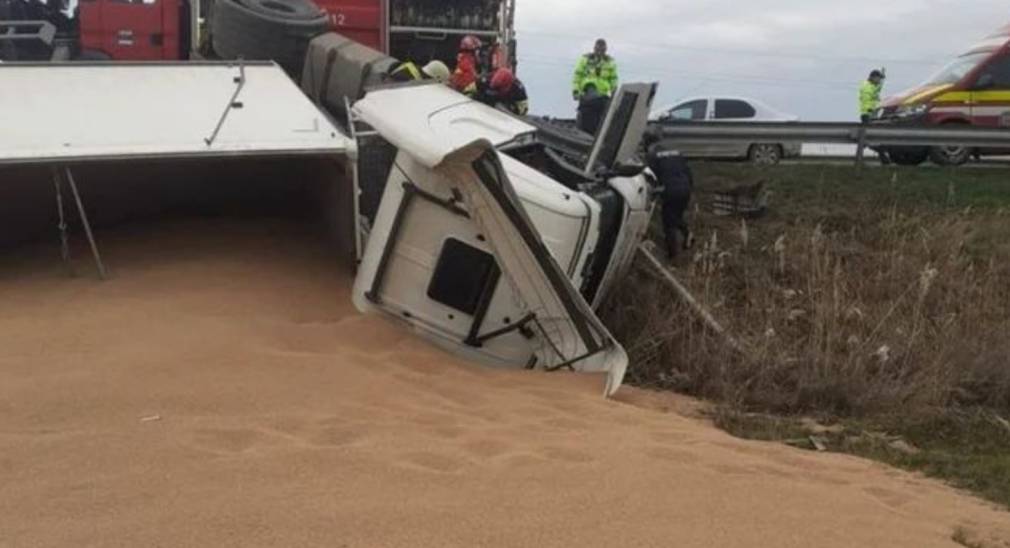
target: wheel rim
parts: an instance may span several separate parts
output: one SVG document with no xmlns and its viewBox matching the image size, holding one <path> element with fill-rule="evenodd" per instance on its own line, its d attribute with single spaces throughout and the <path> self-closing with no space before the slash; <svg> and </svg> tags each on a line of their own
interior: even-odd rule
<svg viewBox="0 0 1010 548">
<path fill-rule="evenodd" d="M 779 161 L 777 148 L 773 145 L 758 145 L 754 147 L 753 158 L 754 163 L 761 165 L 773 165 Z"/>
<path fill-rule="evenodd" d="M 951 161 L 958 161 L 963 158 L 967 156 L 969 150 L 965 147 L 940 147 L 941 153 L 945 158 Z"/>
</svg>

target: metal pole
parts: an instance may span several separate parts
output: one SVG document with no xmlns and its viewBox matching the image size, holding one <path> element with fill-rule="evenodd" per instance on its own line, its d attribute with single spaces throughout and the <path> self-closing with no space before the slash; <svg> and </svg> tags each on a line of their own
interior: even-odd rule
<svg viewBox="0 0 1010 548">
<path fill-rule="evenodd" d="M 858 139 L 856 155 L 856 171 L 857 177 L 861 177 L 865 164 L 866 132 L 866 128 L 863 124 L 858 131 Z"/>
<path fill-rule="evenodd" d="M 52 174 L 56 197 L 58 217 L 58 229 L 60 233 L 61 245 L 61 258 L 71 275 L 75 274 L 71 263 L 71 259 L 65 212 L 62 193 L 62 186 L 59 172 L 54 167 Z"/>
<path fill-rule="evenodd" d="M 221 115 L 215 128 L 210 136 L 204 139 L 207 146 L 211 146 L 215 141 L 227 118 L 232 109 L 237 108 L 241 108 L 242 103 L 237 100 L 244 87 L 246 82 L 244 63 L 243 59 L 238 59 L 239 76 L 235 77 L 233 80 L 236 85 L 236 88 L 225 109 Z"/>
<path fill-rule="evenodd" d="M 107 279 L 107 272 L 102 261 L 86 212 L 75 181 L 69 168 L 64 168 L 64 173 L 75 199 L 80 217 L 88 239 L 98 271 L 99 277 L 103 280 Z"/>
<path fill-rule="evenodd" d="M 696 313 L 706 326 L 722 338 L 731 349 L 744 356 L 751 356 L 750 351 L 725 329 L 714 317 L 690 292 L 655 255 L 650 248 L 648 243 L 638 246 L 638 252 L 654 270 L 659 277 L 663 281 Z"/>
</svg>

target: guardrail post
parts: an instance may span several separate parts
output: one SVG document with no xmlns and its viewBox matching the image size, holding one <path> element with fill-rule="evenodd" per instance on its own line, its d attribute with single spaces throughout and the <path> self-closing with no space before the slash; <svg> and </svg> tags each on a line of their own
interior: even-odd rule
<svg viewBox="0 0 1010 548">
<path fill-rule="evenodd" d="M 856 171 L 857 177 L 861 177 L 865 164 L 866 134 L 866 125 L 861 125 L 858 129 L 856 159 Z"/>
</svg>

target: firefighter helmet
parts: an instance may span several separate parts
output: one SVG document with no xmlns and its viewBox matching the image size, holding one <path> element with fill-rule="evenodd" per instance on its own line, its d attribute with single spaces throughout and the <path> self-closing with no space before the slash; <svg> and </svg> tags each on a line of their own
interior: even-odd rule
<svg viewBox="0 0 1010 548">
<path fill-rule="evenodd" d="M 446 64 L 438 60 L 433 60 L 427 64 L 422 68 L 422 72 L 429 77 L 441 83 L 444 83 L 448 82 L 451 76 L 451 72 Z"/>
<path fill-rule="evenodd" d="M 468 35 L 461 39 L 459 50 L 464 51 L 475 51 L 479 50 L 482 46 L 482 41 L 476 36 L 472 35 Z"/>
<path fill-rule="evenodd" d="M 494 72 L 490 80 L 490 88 L 496 92 L 503 93 L 511 89 L 515 81 L 514 73 L 510 69 L 504 68 L 500 68 Z"/>
</svg>

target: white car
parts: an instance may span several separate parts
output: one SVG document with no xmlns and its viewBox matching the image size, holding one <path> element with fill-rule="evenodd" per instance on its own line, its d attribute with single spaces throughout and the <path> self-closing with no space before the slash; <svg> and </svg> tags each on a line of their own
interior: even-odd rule
<svg viewBox="0 0 1010 548">
<path fill-rule="evenodd" d="M 708 96 L 684 99 L 673 106 L 656 110 L 650 116 L 650 121 L 655 124 L 664 125 L 688 122 L 799 122 L 798 116 L 783 113 L 758 100 L 747 98 L 721 96 L 715 97 Z M 799 157 L 801 153 L 802 143 L 765 143 L 743 142 L 715 143 L 699 142 L 678 139 L 676 142 L 681 153 L 688 157 L 698 158 L 747 159 L 757 164 L 769 165 L 778 163 L 781 159 Z"/>
</svg>

